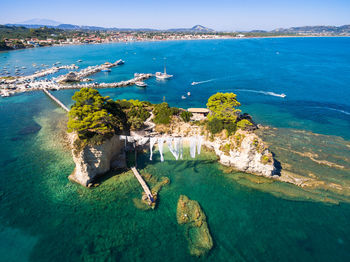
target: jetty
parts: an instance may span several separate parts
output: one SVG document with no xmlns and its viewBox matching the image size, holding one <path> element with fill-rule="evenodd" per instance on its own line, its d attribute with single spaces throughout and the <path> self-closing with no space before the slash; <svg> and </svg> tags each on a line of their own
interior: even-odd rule
<svg viewBox="0 0 350 262">
<path fill-rule="evenodd" d="M 20 93 L 41 90 L 45 89 L 50 90 L 78 89 L 85 88 L 93 88 L 97 89 L 106 88 L 118 88 L 130 86 L 135 85 L 136 82 L 145 80 L 153 76 L 153 74 L 147 73 L 135 73 L 134 78 L 127 80 L 118 82 L 106 83 L 97 83 L 65 84 L 61 84 L 55 81 L 46 80 L 26 82 L 11 84 L 8 83 L 2 84 L 0 80 L 0 96 L 5 97 L 14 95 Z"/>
<path fill-rule="evenodd" d="M 154 201 L 153 195 L 152 194 L 148 186 L 145 181 L 144 181 L 142 177 L 137 170 L 136 167 L 132 167 L 131 169 L 133 172 L 138 181 L 142 187 L 146 195 L 150 202 L 151 203 L 155 202 Z"/>
<path fill-rule="evenodd" d="M 124 64 L 123 60 L 120 59 L 113 63 L 107 62 L 101 65 L 91 66 L 90 66 L 77 72 L 69 72 L 68 74 L 60 76 L 56 78 L 55 79 L 56 82 L 73 82 L 80 81 L 88 76 L 92 75 L 104 70 L 109 70 L 110 68 Z"/>
<path fill-rule="evenodd" d="M 49 97 L 55 102 L 62 108 L 67 112 L 69 112 L 69 109 L 59 100 L 51 94 L 48 90 L 44 88 L 45 89 L 42 89 L 45 94 Z"/>
</svg>

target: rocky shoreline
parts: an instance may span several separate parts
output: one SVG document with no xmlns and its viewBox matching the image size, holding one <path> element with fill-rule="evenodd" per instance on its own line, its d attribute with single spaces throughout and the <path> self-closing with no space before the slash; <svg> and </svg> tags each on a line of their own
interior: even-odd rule
<svg viewBox="0 0 350 262">
<path fill-rule="evenodd" d="M 275 166 L 275 161 L 268 147 L 254 132 L 239 130 L 234 135 L 225 139 L 218 136 L 211 139 L 202 135 L 202 145 L 211 150 L 218 156 L 219 161 L 222 165 L 232 167 L 240 171 L 273 178 L 278 178 L 278 171 Z M 115 135 L 101 144 L 96 146 L 86 145 L 80 150 L 76 150 L 75 141 L 78 139 L 76 134 L 69 135 L 73 158 L 76 166 L 69 178 L 73 181 L 88 187 L 92 186 L 97 177 L 107 172 L 112 168 L 125 168 L 126 164 L 124 150 L 124 146 L 125 140 L 121 140 L 121 135 Z M 176 129 L 181 132 L 160 133 L 150 130 L 139 136 L 137 132 L 133 132 L 133 139 L 140 149 L 144 149 L 149 148 L 149 138 L 154 137 L 182 137 L 186 134 L 191 137 L 198 136 L 203 132 L 202 128 L 198 126 L 193 126 L 187 123 L 184 123 Z"/>
</svg>

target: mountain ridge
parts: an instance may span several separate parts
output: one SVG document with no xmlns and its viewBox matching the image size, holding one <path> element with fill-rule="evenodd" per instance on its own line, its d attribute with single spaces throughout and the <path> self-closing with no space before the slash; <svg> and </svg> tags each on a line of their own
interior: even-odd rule
<svg viewBox="0 0 350 262">
<path fill-rule="evenodd" d="M 215 32 L 215 30 L 205 27 L 201 25 L 196 25 L 191 28 L 179 28 L 167 29 L 161 30 L 163 29 L 141 28 L 128 28 L 106 27 L 93 26 L 81 25 L 82 26 L 77 25 L 64 23 L 60 23 L 56 21 L 47 19 L 35 19 L 28 20 L 23 22 L 11 24 L 4 24 L 7 26 L 20 26 L 28 28 L 32 28 L 49 27 L 66 30 L 99 30 L 128 31 L 163 31 L 186 32 Z M 48 21 L 45 23 L 40 23 L 40 22 Z"/>
<path fill-rule="evenodd" d="M 20 26 L 28 28 L 38 28 L 46 26 L 47 27 L 66 30 L 82 30 L 105 31 L 129 31 L 170 32 L 206 33 L 223 32 L 225 31 L 212 30 L 212 29 L 198 24 L 190 28 L 178 28 L 164 29 L 142 28 L 128 28 L 106 27 L 81 25 L 68 24 L 64 23 L 60 23 L 56 21 L 47 19 L 39 19 L 35 18 L 30 20 L 24 21 L 23 23 L 11 24 L 6 24 L 6 26 Z M 261 30 L 239 31 L 232 31 L 232 32 L 255 33 L 277 33 L 286 34 L 325 34 L 342 35 L 346 35 L 350 34 L 350 23 L 349 25 L 333 26 L 322 25 L 310 26 L 302 26 L 286 28 L 277 28 L 273 30 Z M 46 22 L 41 24 L 36 24 L 36 22 Z M 25 25 L 24 22 L 31 22 Z"/>
</svg>

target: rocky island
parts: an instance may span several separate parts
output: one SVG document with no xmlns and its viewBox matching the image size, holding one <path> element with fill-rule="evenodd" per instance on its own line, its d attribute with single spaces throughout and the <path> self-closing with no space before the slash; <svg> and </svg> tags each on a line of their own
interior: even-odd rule
<svg viewBox="0 0 350 262">
<path fill-rule="evenodd" d="M 82 185 L 89 187 L 93 185 L 98 177 L 106 173 L 112 168 L 126 168 L 126 150 L 140 150 L 149 147 L 149 143 L 152 138 L 161 137 L 182 138 L 199 137 L 202 145 L 213 151 L 218 157 L 221 164 L 232 167 L 240 171 L 261 175 L 268 177 L 273 177 L 277 175 L 273 156 L 267 146 L 255 133 L 257 126 L 249 115 L 243 114 L 236 108 L 240 106 L 234 93 L 218 93 L 210 97 L 207 104 L 209 115 L 193 114 L 187 110 L 171 107 L 167 103 L 153 104 L 148 102 L 135 100 L 119 100 L 115 101 L 103 96 L 96 89 L 83 88 L 72 97 L 75 102 L 69 113 L 68 129 L 75 168 L 69 178 Z"/>
<path fill-rule="evenodd" d="M 126 159 L 125 150 L 140 150 L 148 148 L 151 140 L 157 138 L 182 138 L 186 144 L 186 138 L 196 137 L 200 138 L 201 144 L 214 152 L 218 157 L 221 164 L 232 167 L 240 171 L 271 177 L 278 175 L 275 165 L 273 156 L 268 147 L 255 133 L 257 126 L 248 114 L 242 114 L 238 108 L 240 104 L 233 93 L 218 93 L 210 97 L 207 104 L 208 115 L 204 114 L 194 114 L 186 110 L 169 106 L 167 103 L 153 104 L 144 101 L 132 100 L 120 100 L 114 101 L 106 97 L 101 96 L 96 89 L 83 88 L 72 97 L 75 103 L 69 113 L 68 130 L 72 148 L 73 159 L 76 166 L 69 179 L 89 187 L 93 185 L 98 177 L 106 173 L 112 168 L 126 168 Z"/>
</svg>

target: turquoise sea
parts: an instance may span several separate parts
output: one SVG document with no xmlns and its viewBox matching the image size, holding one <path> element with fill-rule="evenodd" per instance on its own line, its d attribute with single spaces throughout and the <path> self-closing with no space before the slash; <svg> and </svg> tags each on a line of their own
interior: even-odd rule
<svg viewBox="0 0 350 262">
<path fill-rule="evenodd" d="M 97 82 L 111 82 L 130 79 L 135 72 L 150 73 L 163 70 L 165 60 L 168 73 L 175 77 L 165 83 L 149 78 L 146 90 L 135 87 L 99 90 L 102 94 L 117 99 L 121 98 L 147 100 L 158 102 L 166 101 L 174 107 L 204 107 L 208 96 L 219 91 L 235 92 L 244 112 L 250 113 L 257 122 L 271 127 L 261 135 L 270 145 L 283 170 L 316 180 L 315 185 L 303 188 L 225 169 L 218 164 L 211 153 L 203 152 L 199 158 L 174 161 L 169 153 L 162 164 L 157 157 L 150 163 L 147 152 L 139 158 L 140 172 L 158 178 L 166 175 L 172 182 L 160 191 L 158 208 L 152 211 L 144 211 L 136 208 L 132 198 L 141 198 L 141 187 L 130 173 L 111 172 L 98 188 L 87 189 L 70 182 L 66 179 L 75 167 L 64 137 L 65 114 L 41 92 L 27 93 L 0 100 L 0 179 L 0 261 L 250 261 L 350 261 L 350 38 L 267 38 L 259 39 L 185 41 L 72 46 L 31 49 L 0 53 L 0 71 L 5 66 L 14 71 L 14 66 L 27 67 L 21 71 L 29 74 L 35 71 L 31 63 L 51 65 L 59 60 L 63 64 L 71 64 L 82 58 L 81 68 L 123 58 L 125 65 L 115 68 L 109 73 L 102 73 L 92 76 Z M 181 193 L 199 202 L 206 215 L 214 246 L 207 256 L 200 258 L 190 256 L 184 230 L 176 221 L 176 204 Z M 67 105 L 72 104 L 71 97 L 75 90 L 64 90 L 53 93 Z M 188 92 L 193 95 L 184 100 L 180 97 Z M 194 82 L 207 81 L 197 85 L 190 85 Z M 285 99 L 277 95 L 286 94 Z"/>
</svg>

